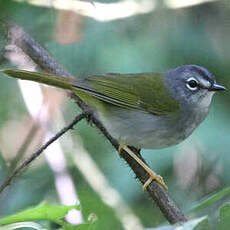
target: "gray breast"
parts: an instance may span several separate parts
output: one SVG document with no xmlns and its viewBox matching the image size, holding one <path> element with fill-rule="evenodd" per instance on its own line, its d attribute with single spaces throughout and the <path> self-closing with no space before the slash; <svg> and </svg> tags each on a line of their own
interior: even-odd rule
<svg viewBox="0 0 230 230">
<path fill-rule="evenodd" d="M 204 120 L 208 113 L 209 106 L 201 109 L 199 107 L 190 109 L 183 109 L 179 115 L 172 117 L 160 117 L 150 114 L 132 110 L 128 110 L 120 108 L 112 109 L 112 107 L 110 111 L 106 110 L 106 116 L 103 112 L 98 114 L 99 118 L 102 122 L 111 135 L 121 143 L 139 148 L 150 149 L 158 149 L 163 148 L 174 145 L 179 143 L 189 136 L 200 123 Z"/>
</svg>

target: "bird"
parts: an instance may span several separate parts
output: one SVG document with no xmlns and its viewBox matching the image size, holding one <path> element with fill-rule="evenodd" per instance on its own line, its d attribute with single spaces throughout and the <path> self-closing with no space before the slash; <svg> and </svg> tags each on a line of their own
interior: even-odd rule
<svg viewBox="0 0 230 230">
<path fill-rule="evenodd" d="M 217 84 L 215 78 L 206 68 L 196 65 L 185 65 L 174 68 L 162 73 L 155 72 L 123 74 L 113 73 L 93 75 L 82 78 L 68 78 L 51 74 L 26 71 L 25 70 L 9 69 L 2 70 L 7 76 L 43 83 L 72 91 L 85 102 L 94 109 L 96 115 L 113 138 L 117 140 L 119 144 L 119 152 L 123 149 L 137 161 L 149 174 L 149 179 L 144 183 L 143 187 L 144 191 L 154 179 L 166 189 L 168 188 L 162 177 L 156 173 L 151 169 L 131 151 L 130 146 L 140 149 L 163 149 L 180 143 L 192 134 L 192 133 L 208 115 L 213 95 L 217 91 L 223 91 L 227 89 L 223 86 Z"/>
</svg>

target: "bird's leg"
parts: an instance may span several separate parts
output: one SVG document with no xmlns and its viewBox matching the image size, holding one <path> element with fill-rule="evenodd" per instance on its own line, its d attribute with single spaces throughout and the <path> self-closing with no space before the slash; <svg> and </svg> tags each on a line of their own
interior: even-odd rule
<svg viewBox="0 0 230 230">
<path fill-rule="evenodd" d="M 139 158 L 136 155 L 128 146 L 121 144 L 120 144 L 118 149 L 119 153 L 123 150 L 122 149 L 126 151 L 129 155 L 143 167 L 150 176 L 148 180 L 147 180 L 143 186 L 143 190 L 145 191 L 149 184 L 154 180 L 160 184 L 167 190 L 168 190 L 168 188 L 165 183 L 163 179 L 160 175 L 158 175 L 151 169 Z"/>
</svg>

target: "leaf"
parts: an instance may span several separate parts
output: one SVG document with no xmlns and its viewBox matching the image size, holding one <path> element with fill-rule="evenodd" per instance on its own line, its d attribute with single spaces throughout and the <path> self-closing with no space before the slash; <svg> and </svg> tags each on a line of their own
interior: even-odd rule
<svg viewBox="0 0 230 230">
<path fill-rule="evenodd" d="M 230 203 L 229 203 L 225 204 L 225 205 L 221 207 L 219 216 L 218 227 L 217 229 L 220 230 L 225 230 L 230 228 Z"/>
<path fill-rule="evenodd" d="M 221 207 L 220 212 L 220 219 L 223 219 L 227 217 L 230 217 L 230 204 L 228 203 L 226 204 L 225 205 Z"/>
<path fill-rule="evenodd" d="M 176 227 L 175 230 L 193 230 L 197 229 L 196 230 L 200 229 L 201 230 L 201 229 L 204 230 L 203 226 L 201 227 L 198 226 L 205 222 L 207 223 L 208 219 L 207 216 L 203 216 L 205 217 L 202 217 L 190 220 L 191 221 L 186 222 L 181 226 Z"/>
<path fill-rule="evenodd" d="M 73 230 L 91 230 L 93 225 L 94 224 L 88 223 L 83 223 L 85 224 L 80 224 L 76 226 L 73 227 Z"/>
<path fill-rule="evenodd" d="M 213 195 L 212 195 L 205 200 L 201 202 L 201 203 L 192 208 L 189 212 L 189 213 L 198 211 L 199 210 L 203 208 L 205 208 L 211 205 L 215 202 L 219 200 L 228 195 L 230 195 L 230 187 L 228 187 L 218 192 Z"/>
<path fill-rule="evenodd" d="M 17 213 L 0 219 L 0 225 L 4 225 L 13 223 L 18 222 L 28 221 L 41 220 L 48 220 L 56 222 L 60 222 L 62 218 L 64 218 L 67 213 L 72 209 L 80 209 L 79 205 L 68 206 L 60 205 L 55 205 L 49 204 L 45 202 L 43 202 L 37 206 L 26 209 Z"/>
<path fill-rule="evenodd" d="M 210 226 L 208 217 L 205 218 L 194 227 L 194 230 L 210 230 L 211 229 Z"/>
</svg>

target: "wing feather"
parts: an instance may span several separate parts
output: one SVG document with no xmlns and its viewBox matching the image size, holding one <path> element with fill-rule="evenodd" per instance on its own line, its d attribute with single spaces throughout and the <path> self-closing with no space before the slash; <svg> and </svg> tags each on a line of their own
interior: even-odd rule
<svg viewBox="0 0 230 230">
<path fill-rule="evenodd" d="M 167 115 L 170 113 L 176 112 L 179 108 L 179 104 L 177 102 L 170 94 L 170 93 L 163 83 L 162 75 L 157 73 L 144 73 L 142 74 L 114 74 L 98 75 L 92 76 L 88 78 L 77 80 L 73 85 L 73 87 L 88 94 L 101 100 L 123 108 L 132 109 L 140 111 L 157 115 Z"/>
</svg>

